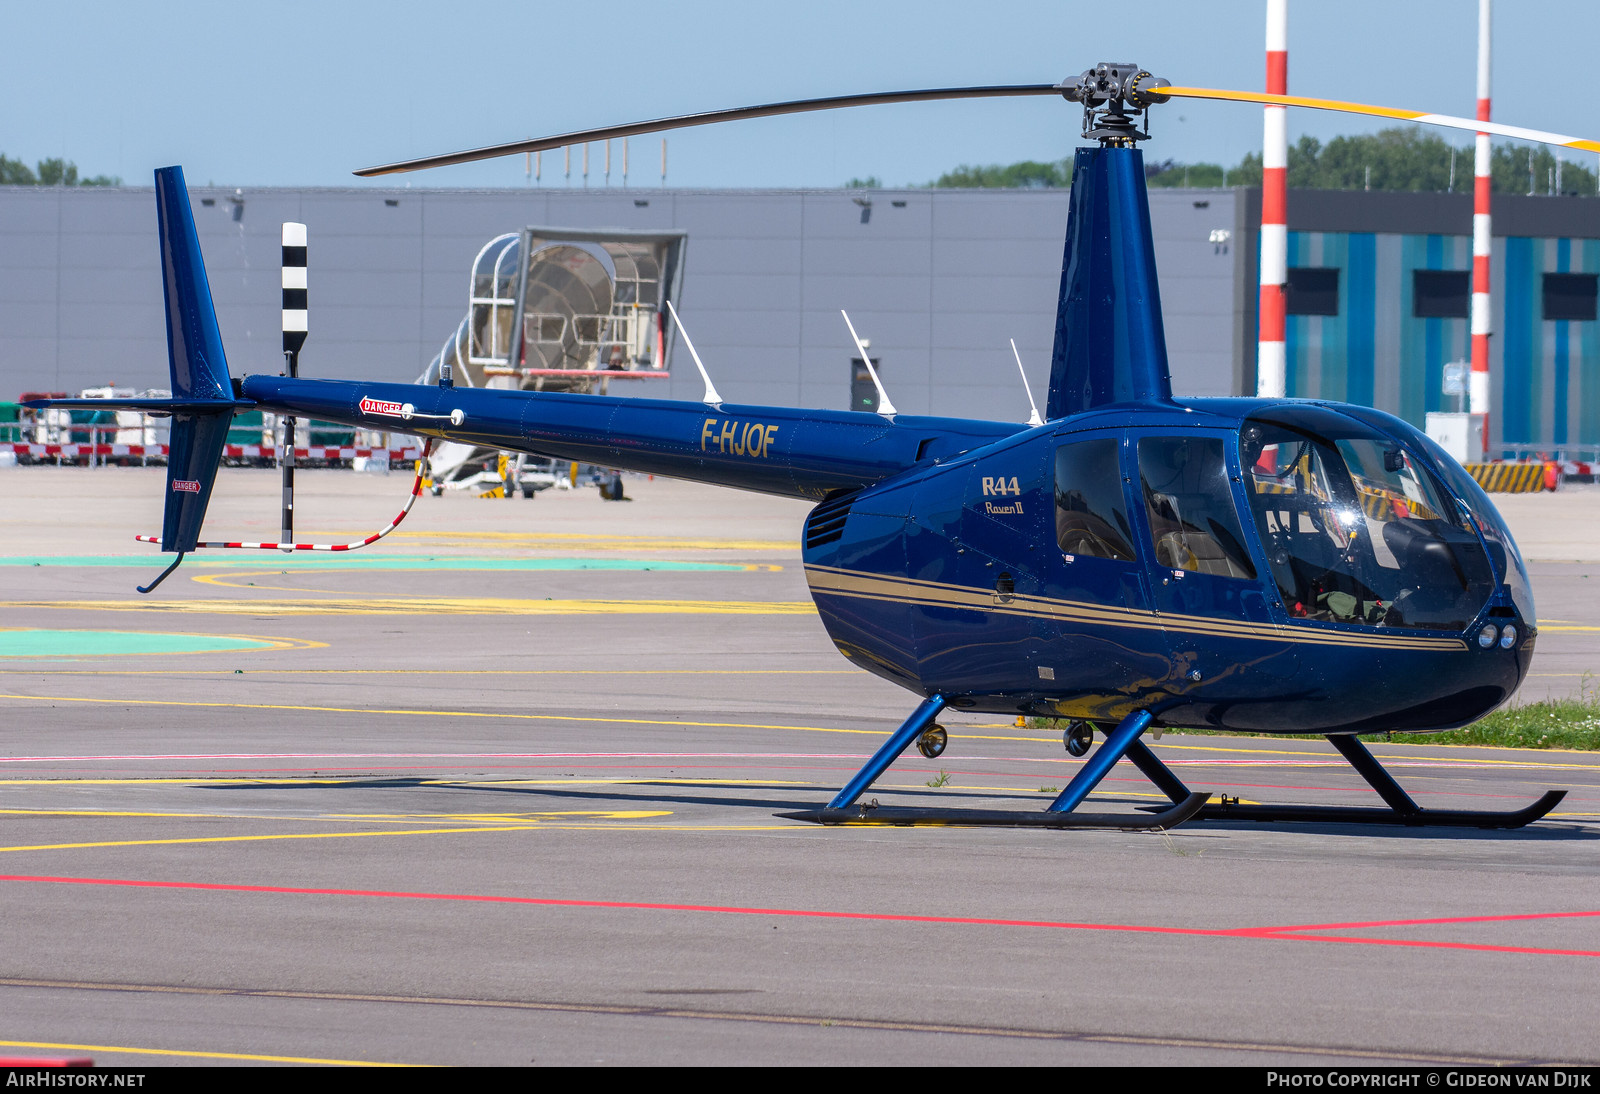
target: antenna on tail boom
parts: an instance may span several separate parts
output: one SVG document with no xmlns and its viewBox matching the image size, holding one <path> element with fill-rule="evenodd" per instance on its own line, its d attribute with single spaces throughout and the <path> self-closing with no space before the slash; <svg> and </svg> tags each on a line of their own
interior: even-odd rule
<svg viewBox="0 0 1600 1094">
<path fill-rule="evenodd" d="M 1010 342 L 1024 384 L 1031 410 L 1031 414 L 1027 424 L 1031 427 L 1037 427 L 1044 424 L 1036 405 L 1026 373 L 1021 360 L 1013 337 Z"/>
<path fill-rule="evenodd" d="M 707 405 L 720 409 L 723 400 L 716 390 L 689 336 L 670 299 L 666 301 L 668 310 L 683 337 L 686 347 L 690 353 L 705 383 L 703 402 Z"/>
<path fill-rule="evenodd" d="M 846 312 L 841 308 L 841 313 L 877 391 L 879 399 L 877 413 L 886 418 L 893 418 L 897 413 L 878 376 L 870 358 L 866 347 L 855 330 Z"/>
</svg>

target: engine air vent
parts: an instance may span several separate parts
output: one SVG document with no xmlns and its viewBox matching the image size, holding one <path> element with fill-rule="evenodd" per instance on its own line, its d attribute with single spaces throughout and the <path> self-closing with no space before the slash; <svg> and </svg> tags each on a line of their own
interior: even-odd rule
<svg viewBox="0 0 1600 1094">
<path fill-rule="evenodd" d="M 808 517 L 805 529 L 805 548 L 809 550 L 840 540 L 850 512 L 851 504 L 857 495 L 858 491 L 850 491 L 826 499 L 817 506 Z"/>
</svg>

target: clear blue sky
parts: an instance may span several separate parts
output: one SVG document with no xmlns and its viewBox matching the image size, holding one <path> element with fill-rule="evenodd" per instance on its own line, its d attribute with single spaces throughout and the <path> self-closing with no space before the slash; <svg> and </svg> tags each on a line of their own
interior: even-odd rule
<svg viewBox="0 0 1600 1094">
<path fill-rule="evenodd" d="M 7 93 L 0 100 L 0 152 L 28 161 L 62 155 L 88 174 L 111 174 L 147 186 L 154 167 L 180 162 L 192 183 L 237 186 L 362 184 L 348 172 L 370 164 L 586 127 L 736 105 L 884 89 L 1053 81 L 1102 60 L 1135 61 L 1177 83 L 1256 89 L 1263 87 L 1264 0 L 1134 0 L 1130 3 L 819 0 L 781 5 L 723 2 L 506 3 L 463 6 L 402 0 L 253 3 L 40 3 L 0 0 L 5 29 Z M 925 182 L 957 164 L 1059 159 L 1077 144 L 1079 109 L 1048 99 L 866 108 L 670 133 L 670 186 L 836 186 L 853 176 L 877 175 L 890 185 Z M 1477 0 L 1290 0 L 1290 91 L 1464 116 L 1474 108 Z M 1600 136 L 1600 112 L 1593 107 L 1591 57 L 1600 35 L 1600 5 L 1586 0 L 1500 0 L 1495 11 L 1495 119 L 1590 137 Z M 1231 163 L 1261 145 L 1259 107 L 1173 102 L 1156 117 L 1152 158 Z M 525 171 L 521 157 L 410 175 L 412 186 L 521 186 Z M 1290 131 L 1326 137 L 1380 127 L 1360 119 L 1297 110 Z M 630 185 L 659 185 L 659 140 L 633 140 Z M 544 185 L 562 186 L 560 153 L 545 154 Z M 592 150 L 590 186 L 602 186 L 599 145 Z M 613 146 L 612 185 L 621 185 L 619 144 Z"/>
</svg>

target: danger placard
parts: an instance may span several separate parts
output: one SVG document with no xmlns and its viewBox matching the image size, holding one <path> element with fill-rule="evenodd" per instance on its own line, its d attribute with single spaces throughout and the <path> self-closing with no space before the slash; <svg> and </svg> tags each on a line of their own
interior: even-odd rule
<svg viewBox="0 0 1600 1094">
<path fill-rule="evenodd" d="M 380 400 L 368 397 L 361 400 L 359 408 L 362 413 L 392 416 L 402 416 L 402 403 Z"/>
</svg>

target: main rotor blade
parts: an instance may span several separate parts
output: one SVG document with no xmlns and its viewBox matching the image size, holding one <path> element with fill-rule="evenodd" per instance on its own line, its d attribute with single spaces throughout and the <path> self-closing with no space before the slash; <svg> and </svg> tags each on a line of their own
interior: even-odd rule
<svg viewBox="0 0 1600 1094">
<path fill-rule="evenodd" d="M 1160 87 L 1152 90 L 1162 96 L 1223 100 L 1309 108 L 1381 117 L 1496 135 L 1596 152 L 1600 152 L 1600 142 L 1542 131 L 1465 118 L 1420 112 L 1334 100 L 1287 95 L 1189 87 Z"/>
<path fill-rule="evenodd" d="M 357 176 L 370 177 L 494 158 L 519 153 L 538 152 L 591 141 L 607 140 L 714 123 L 858 106 L 965 98 L 985 98 L 1061 94 L 1061 88 L 1053 84 L 1025 84 L 933 89 L 828 97 L 698 113 L 580 131 L 544 138 L 532 139 L 355 170 Z"/>
</svg>

